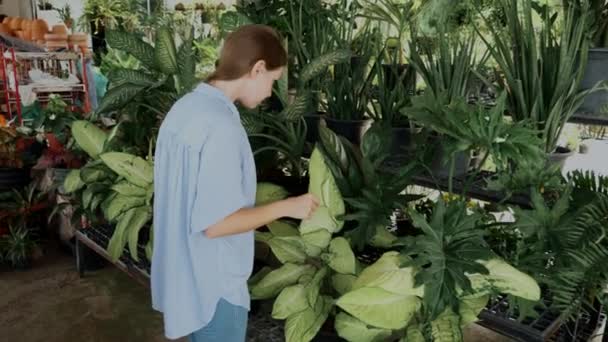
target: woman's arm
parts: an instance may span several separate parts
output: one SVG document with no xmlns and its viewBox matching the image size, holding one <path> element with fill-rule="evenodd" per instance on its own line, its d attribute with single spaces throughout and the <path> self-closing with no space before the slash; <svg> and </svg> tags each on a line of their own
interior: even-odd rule
<svg viewBox="0 0 608 342">
<path fill-rule="evenodd" d="M 238 234 L 254 230 L 283 217 L 289 217 L 299 219 L 309 218 L 318 206 L 318 200 L 311 194 L 306 194 L 301 196 L 289 198 L 259 207 L 249 208 L 242 208 L 205 230 L 204 233 L 208 238 L 214 238 Z"/>
</svg>

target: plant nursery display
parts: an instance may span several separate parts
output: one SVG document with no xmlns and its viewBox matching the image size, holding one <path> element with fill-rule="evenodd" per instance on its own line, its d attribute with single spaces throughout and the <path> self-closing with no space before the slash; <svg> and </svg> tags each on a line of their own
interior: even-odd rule
<svg viewBox="0 0 608 342">
<path fill-rule="evenodd" d="M 153 251 L 154 153 L 159 126 L 173 105 L 214 71 L 224 39 L 241 25 L 264 24 L 275 28 L 288 51 L 287 69 L 272 88 L 272 96 L 255 110 L 236 104 L 257 165 L 257 206 L 309 192 L 319 200 L 319 207 L 307 220 L 279 219 L 255 231 L 255 271 L 248 284 L 252 302 L 250 318 L 266 317 L 287 342 L 321 341 L 326 337 L 354 342 L 465 341 L 464 330 L 476 322 L 509 337 L 527 340 L 587 340 L 604 317 L 608 279 L 608 177 L 600 171 L 579 170 L 578 159 L 608 148 L 601 108 L 608 77 L 596 68 L 608 42 L 608 3 L 601 0 L 540 2 L 532 0 L 463 1 L 456 4 L 443 0 L 246 1 L 230 7 L 214 0 L 166 5 L 153 1 L 149 12 L 142 1 L 86 0 L 80 21 L 106 49 L 96 51 L 95 65 L 108 82 L 95 109 L 85 112 L 58 95 L 24 107 L 23 124 L 0 114 L 0 263 L 16 268 L 28 268 L 40 242 L 38 226 L 70 207 L 77 239 L 129 274 L 149 277 Z M 43 199 L 50 194 L 27 184 L 31 169 L 64 168 L 65 177 L 57 185 L 67 202 L 49 205 Z M 569 151 L 564 133 L 575 118 L 587 155 Z M 75 21 L 68 6 L 57 9 L 66 25 Z M 594 127 L 579 119 L 592 112 Z M 547 328 L 532 326 L 549 316 Z"/>
</svg>

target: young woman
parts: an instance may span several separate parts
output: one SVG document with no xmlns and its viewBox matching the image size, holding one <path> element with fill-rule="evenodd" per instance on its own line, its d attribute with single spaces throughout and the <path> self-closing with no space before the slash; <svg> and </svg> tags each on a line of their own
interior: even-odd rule
<svg viewBox="0 0 608 342">
<path fill-rule="evenodd" d="M 254 230 L 282 217 L 301 219 L 309 217 L 319 204 L 311 194 L 291 198 L 255 208 L 256 178 L 254 160 L 245 130 L 242 126 L 234 102 L 253 109 L 271 95 L 273 83 L 279 79 L 287 62 L 287 55 L 276 33 L 264 25 L 247 25 L 230 34 L 225 41 L 216 70 L 208 80 L 176 102 L 161 125 L 155 153 L 154 244 L 151 277 L 153 307 L 164 314 L 165 335 L 172 339 L 188 336 L 191 342 L 244 342 L 250 301 L 247 283 L 252 271 L 254 252 Z"/>
</svg>

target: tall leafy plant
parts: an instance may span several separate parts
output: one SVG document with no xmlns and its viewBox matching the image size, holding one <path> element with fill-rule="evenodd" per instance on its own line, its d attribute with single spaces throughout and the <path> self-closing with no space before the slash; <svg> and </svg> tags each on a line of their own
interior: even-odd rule
<svg viewBox="0 0 608 342">
<path fill-rule="evenodd" d="M 131 127 L 129 134 L 132 140 L 131 144 L 135 146 L 147 146 L 149 140 L 160 121 L 179 97 L 188 92 L 193 88 L 197 81 L 195 77 L 196 59 L 192 38 L 184 38 L 179 48 L 172 30 L 167 27 L 159 27 L 155 33 L 155 42 L 154 47 L 137 34 L 123 31 L 107 31 L 107 42 L 113 49 L 123 51 L 134 57 L 141 62 L 140 68 L 136 69 L 118 67 L 111 70 L 108 76 L 109 82 L 109 89 L 103 98 L 96 112 L 100 115 L 107 115 L 117 111 L 121 115 L 126 115 L 129 119 L 126 125 Z"/>
<path fill-rule="evenodd" d="M 116 135 L 116 129 L 109 133 L 105 132 L 88 121 L 75 121 L 72 125 L 72 133 L 78 147 L 85 151 L 91 159 L 82 169 L 72 170 L 67 176 L 64 182 L 64 188 L 67 193 L 72 194 L 77 198 L 80 208 L 77 213 L 86 214 L 93 219 L 101 211 L 107 222 L 117 225 L 107 247 L 108 253 L 113 260 L 119 260 L 127 243 L 132 259 L 139 260 L 137 249 L 139 241 L 139 232 L 152 219 L 153 177 L 153 166 L 151 162 L 135 155 L 112 150 L 112 141 Z M 151 240 L 146 247 L 147 256 L 151 259 Z"/>
<path fill-rule="evenodd" d="M 587 10 L 580 11 L 570 7 L 564 11 L 562 30 L 558 37 L 555 29 L 549 6 L 544 8 L 542 28 L 539 32 L 534 26 L 532 16 L 532 1 L 501 0 L 501 5 L 506 14 L 506 35 L 502 34 L 503 30 L 485 19 L 491 33 L 491 39 L 479 33 L 504 75 L 499 84 L 502 89 L 508 93 L 508 105 L 510 113 L 515 121 L 531 121 L 541 133 L 546 153 L 551 153 L 555 150 L 562 131 L 566 123 L 578 109 L 587 95 L 597 89 L 580 90 L 579 88 L 584 72 L 588 54 L 589 42 L 587 35 L 589 16 Z"/>
<path fill-rule="evenodd" d="M 473 76 L 473 71 L 486 59 L 483 57 L 478 60 L 475 49 L 476 43 L 476 37 L 473 33 L 464 38 L 461 38 L 455 35 L 450 36 L 440 24 L 440 29 L 436 38 L 438 47 L 435 49 L 431 46 L 427 44 L 417 44 L 411 43 L 410 52 L 410 62 L 424 81 L 426 85 L 426 91 L 431 93 L 436 96 L 442 94 L 447 95 L 448 103 L 458 98 L 466 98 L 469 92 Z"/>
</svg>

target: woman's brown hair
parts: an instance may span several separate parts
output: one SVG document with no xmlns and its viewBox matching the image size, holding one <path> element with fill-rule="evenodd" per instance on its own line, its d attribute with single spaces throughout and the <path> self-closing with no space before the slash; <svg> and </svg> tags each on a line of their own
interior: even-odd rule
<svg viewBox="0 0 608 342">
<path fill-rule="evenodd" d="M 228 35 L 225 41 L 214 73 L 208 77 L 207 82 L 220 80 L 225 81 L 235 80 L 247 74 L 256 63 L 261 60 L 265 62 L 267 70 L 275 70 L 287 64 L 287 54 L 279 36 L 273 29 L 264 25 L 251 24 L 242 26 Z"/>
</svg>

